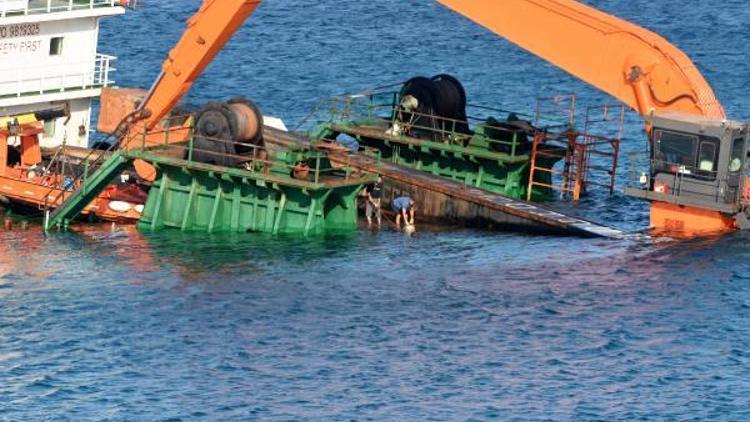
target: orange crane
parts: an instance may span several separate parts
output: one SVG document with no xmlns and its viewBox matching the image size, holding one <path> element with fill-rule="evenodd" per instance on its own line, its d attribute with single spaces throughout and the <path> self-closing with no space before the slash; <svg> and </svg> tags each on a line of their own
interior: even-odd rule
<svg viewBox="0 0 750 422">
<path fill-rule="evenodd" d="M 640 187 L 627 189 L 627 194 L 651 201 L 651 227 L 659 231 L 675 232 L 691 235 L 750 227 L 748 208 L 744 191 L 748 133 L 748 125 L 727 120 L 725 112 L 709 84 L 687 55 L 664 38 L 641 27 L 573 0 L 436 0 L 440 3 L 627 104 L 645 118 L 650 150 L 650 170 L 641 176 Z"/>
</svg>

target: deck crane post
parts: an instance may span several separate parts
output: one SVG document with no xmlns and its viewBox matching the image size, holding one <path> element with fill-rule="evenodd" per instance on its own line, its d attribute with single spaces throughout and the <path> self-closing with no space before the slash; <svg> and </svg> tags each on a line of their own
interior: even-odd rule
<svg viewBox="0 0 750 422">
<path fill-rule="evenodd" d="M 709 84 L 687 55 L 661 36 L 634 24 L 573 0 L 436 0 L 442 4 L 623 102 L 645 118 L 650 150 L 650 168 L 648 177 L 641 177 L 642 187 L 626 189 L 627 194 L 651 201 L 651 228 L 660 231 L 677 232 L 689 235 L 748 227 L 747 205 L 743 199 L 749 125 L 728 120 L 724 110 Z"/>
</svg>

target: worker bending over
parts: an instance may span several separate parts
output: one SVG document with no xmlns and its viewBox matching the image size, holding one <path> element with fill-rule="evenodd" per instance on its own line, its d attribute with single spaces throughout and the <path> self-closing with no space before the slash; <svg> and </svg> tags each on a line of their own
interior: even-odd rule
<svg viewBox="0 0 750 422">
<path fill-rule="evenodd" d="M 415 202 L 410 198 L 405 196 L 401 196 L 394 199 L 391 204 L 391 207 L 394 212 L 396 212 L 396 226 L 400 229 L 401 225 L 401 221 L 402 217 L 407 226 L 414 226 Z"/>
</svg>

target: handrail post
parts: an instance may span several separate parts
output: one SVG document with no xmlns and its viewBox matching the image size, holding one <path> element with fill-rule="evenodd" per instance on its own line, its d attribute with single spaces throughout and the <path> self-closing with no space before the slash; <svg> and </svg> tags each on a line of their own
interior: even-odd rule
<svg viewBox="0 0 750 422">
<path fill-rule="evenodd" d="M 84 164 L 84 170 L 83 177 L 82 186 L 85 190 L 88 181 L 89 171 L 89 157 L 86 157 Z"/>
<path fill-rule="evenodd" d="M 192 164 L 193 159 L 194 143 L 194 132 L 191 130 L 189 138 L 188 151 L 188 162 Z"/>
<path fill-rule="evenodd" d="M 368 122 L 372 120 L 374 116 L 374 112 L 375 102 L 374 98 L 372 95 L 369 97 L 368 110 Z"/>
<path fill-rule="evenodd" d="M 392 126 L 395 124 L 398 119 L 398 94 L 394 92 L 392 95 L 392 104 L 391 108 L 392 116 L 392 123 L 391 121 Z"/>
<path fill-rule="evenodd" d="M 320 153 L 316 154 L 316 163 L 315 178 L 315 182 L 316 186 L 319 182 L 320 174 Z"/>
<path fill-rule="evenodd" d="M 169 144 L 169 137 L 171 125 L 171 121 L 167 119 L 167 123 L 165 131 L 165 146 L 168 146 Z"/>
<path fill-rule="evenodd" d="M 101 83 L 103 87 L 105 87 L 109 85 L 109 79 L 110 59 L 107 57 L 102 57 L 103 65 L 104 63 L 103 69 L 103 73 L 101 77 L 102 82 Z"/>
<path fill-rule="evenodd" d="M 147 126 L 144 121 L 143 124 L 142 143 L 142 149 L 145 150 L 146 146 L 147 130 Z"/>
<path fill-rule="evenodd" d="M 188 163 L 192 163 L 193 161 L 193 141 L 194 137 L 191 133 L 190 138 L 190 139 L 188 142 Z"/>
</svg>

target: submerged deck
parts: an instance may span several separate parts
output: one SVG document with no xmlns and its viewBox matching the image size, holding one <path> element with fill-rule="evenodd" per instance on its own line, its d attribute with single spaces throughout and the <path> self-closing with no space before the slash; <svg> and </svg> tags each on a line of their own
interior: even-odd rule
<svg viewBox="0 0 750 422">
<path fill-rule="evenodd" d="M 459 182 L 437 177 L 417 170 L 391 163 L 381 162 L 378 169 L 387 182 L 386 187 L 386 201 L 404 193 L 414 198 L 419 205 L 417 212 L 422 219 L 443 223 L 500 228 L 539 233 L 559 234 L 577 236 L 622 239 L 634 237 L 629 233 L 584 219 L 567 215 L 544 206 L 512 198 L 471 187 Z M 310 140 L 306 136 L 267 128 L 265 138 L 268 143 L 288 146 L 292 144 L 305 147 L 310 147 Z M 378 171 L 375 160 L 363 154 L 356 154 L 345 158 L 347 165 L 366 171 Z M 336 162 L 336 154 L 331 155 L 332 160 Z"/>
</svg>

